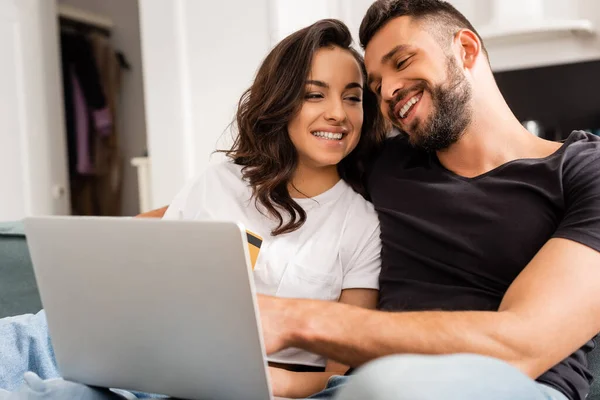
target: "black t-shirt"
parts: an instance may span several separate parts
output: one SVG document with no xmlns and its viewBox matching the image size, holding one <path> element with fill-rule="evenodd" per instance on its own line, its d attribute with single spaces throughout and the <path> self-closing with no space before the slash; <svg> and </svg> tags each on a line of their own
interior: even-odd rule
<svg viewBox="0 0 600 400">
<path fill-rule="evenodd" d="M 547 158 L 514 160 L 475 178 L 464 178 L 445 169 L 435 155 L 414 149 L 400 136 L 388 140 L 373 167 L 369 179 L 369 191 L 381 222 L 382 256 L 379 309 L 391 311 L 443 310 L 497 310 L 507 289 L 543 245 L 553 237 L 571 239 L 600 251 L 600 137 L 577 131 L 572 133 L 559 150 Z M 595 346 L 591 339 L 585 346 L 541 376 L 538 380 L 561 391 L 571 400 L 585 399 L 592 377 L 587 368 L 586 354 Z"/>
</svg>

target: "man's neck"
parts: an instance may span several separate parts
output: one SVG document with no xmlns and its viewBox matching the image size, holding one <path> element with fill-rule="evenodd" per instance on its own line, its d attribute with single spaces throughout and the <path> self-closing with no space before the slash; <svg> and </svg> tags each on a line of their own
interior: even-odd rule
<svg viewBox="0 0 600 400">
<path fill-rule="evenodd" d="M 288 188 L 291 198 L 311 198 L 319 195 L 330 189 L 338 183 L 340 179 L 339 174 L 337 170 L 337 166 L 333 166 L 321 168 L 312 168 L 299 163 L 292 180 Z"/>
<path fill-rule="evenodd" d="M 459 141 L 445 150 L 437 152 L 438 159 L 444 167 L 458 175 L 469 178 L 475 177 L 485 173 L 513 160 L 525 158 L 542 158 L 548 156 L 558 149 L 559 144 L 541 139 L 533 135 L 524 128 L 504 102 L 496 100 L 494 105 L 492 101 L 487 104 L 480 102 L 478 109 L 474 111 L 472 120 Z"/>
</svg>

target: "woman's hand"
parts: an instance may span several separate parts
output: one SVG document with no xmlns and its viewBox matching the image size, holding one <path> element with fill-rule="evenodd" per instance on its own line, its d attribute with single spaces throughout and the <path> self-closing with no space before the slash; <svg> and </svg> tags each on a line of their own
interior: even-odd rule
<svg viewBox="0 0 600 400">
<path fill-rule="evenodd" d="M 341 375 L 347 368 L 340 369 L 338 364 L 337 371 L 317 372 L 295 372 L 280 368 L 269 366 L 269 372 L 271 379 L 271 386 L 274 397 L 283 397 L 295 399 L 304 399 L 325 389 L 329 378 L 334 375 Z M 333 363 L 330 363 L 330 368 L 335 369 Z"/>
<path fill-rule="evenodd" d="M 293 380 L 293 372 L 283 369 L 269 366 L 269 370 L 272 392 L 275 397 L 290 397 L 289 394 L 292 378 Z"/>
</svg>

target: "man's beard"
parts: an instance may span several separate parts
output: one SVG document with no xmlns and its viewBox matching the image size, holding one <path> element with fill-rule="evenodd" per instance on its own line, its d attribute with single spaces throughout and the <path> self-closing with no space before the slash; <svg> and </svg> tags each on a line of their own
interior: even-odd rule
<svg viewBox="0 0 600 400">
<path fill-rule="evenodd" d="M 422 82 L 413 87 L 404 90 L 397 95 L 396 99 L 399 100 L 405 97 L 408 90 L 412 93 L 416 91 L 429 93 L 432 100 L 433 109 L 430 117 L 424 121 L 416 117 L 408 130 L 409 134 L 400 127 L 398 116 L 393 114 L 393 109 L 398 101 L 392 101 L 391 108 L 392 121 L 402 132 L 407 135 L 410 143 L 414 146 L 429 152 L 433 152 L 446 149 L 459 140 L 472 118 L 470 103 L 472 95 L 471 86 L 459 69 L 454 58 L 448 56 L 447 67 L 447 79 L 445 83 L 431 88 L 427 83 Z"/>
</svg>

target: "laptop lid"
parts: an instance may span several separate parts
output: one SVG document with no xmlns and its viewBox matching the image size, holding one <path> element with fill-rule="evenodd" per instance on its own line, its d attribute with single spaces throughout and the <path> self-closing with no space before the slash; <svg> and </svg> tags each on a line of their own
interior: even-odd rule
<svg viewBox="0 0 600 400">
<path fill-rule="evenodd" d="M 176 221 L 143 219 L 77 217 L 33 217 L 25 219 L 25 228 L 37 282 L 45 309 L 59 369 L 66 379 L 90 385 L 164 394 L 178 398 L 233 400 L 263 400 L 271 398 L 249 255 L 245 230 L 242 226 L 229 222 Z"/>
</svg>

